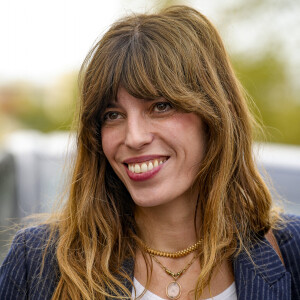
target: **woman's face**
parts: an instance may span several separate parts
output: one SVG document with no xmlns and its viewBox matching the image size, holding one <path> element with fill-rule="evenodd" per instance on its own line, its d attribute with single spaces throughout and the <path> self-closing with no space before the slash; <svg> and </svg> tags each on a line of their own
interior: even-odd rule
<svg viewBox="0 0 300 300">
<path fill-rule="evenodd" d="M 142 100 L 131 96 L 125 89 L 119 88 L 117 100 L 110 103 L 103 116 L 102 135 L 102 141 L 103 151 L 114 171 L 126 187 L 137 206 L 150 207 L 161 205 L 179 199 L 185 200 L 189 198 L 190 189 L 193 184 L 205 151 L 205 136 L 201 119 L 195 113 L 184 113 L 176 110 L 170 103 L 163 99 L 150 101 Z"/>
</svg>

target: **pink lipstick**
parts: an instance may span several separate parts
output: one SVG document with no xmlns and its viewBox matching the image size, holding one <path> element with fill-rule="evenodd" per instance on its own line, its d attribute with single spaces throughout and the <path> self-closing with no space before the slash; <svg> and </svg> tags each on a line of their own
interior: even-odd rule
<svg viewBox="0 0 300 300">
<path fill-rule="evenodd" d="M 168 159 L 170 157 L 158 155 L 150 155 L 152 156 L 147 156 L 131 158 L 124 161 L 124 166 L 129 178 L 135 181 L 142 181 L 147 180 L 151 178 L 157 174 L 162 168 Z"/>
</svg>

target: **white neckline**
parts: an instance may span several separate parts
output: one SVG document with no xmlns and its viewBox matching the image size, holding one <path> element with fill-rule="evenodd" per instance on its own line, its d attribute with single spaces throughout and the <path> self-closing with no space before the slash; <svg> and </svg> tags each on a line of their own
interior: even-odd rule
<svg viewBox="0 0 300 300">
<path fill-rule="evenodd" d="M 219 294 L 211 298 L 204 299 L 207 300 L 221 300 L 227 297 L 233 296 L 236 292 L 236 288 L 235 283 L 234 281 L 229 287 Z M 142 299 L 145 297 L 148 297 L 145 299 L 158 300 L 167 300 L 164 298 L 162 298 L 148 290 L 147 290 Z M 145 288 L 135 277 L 134 278 L 133 282 L 136 289 L 137 294 L 140 295 L 141 295 Z M 133 288 L 132 294 L 134 294 L 134 290 Z"/>
<path fill-rule="evenodd" d="M 231 297 L 229 296 L 233 296 L 236 292 L 235 280 L 229 287 L 219 294 L 211 298 L 204 299 L 207 300 L 221 300 Z"/>
<path fill-rule="evenodd" d="M 136 291 L 139 297 L 142 294 L 145 288 L 135 277 L 134 278 L 133 282 L 136 289 Z M 147 290 L 143 297 L 147 296 L 147 299 L 160 300 L 168 300 L 163 298 L 162 298 L 148 290 Z M 134 289 L 132 293 L 133 295 L 134 293 Z"/>
</svg>

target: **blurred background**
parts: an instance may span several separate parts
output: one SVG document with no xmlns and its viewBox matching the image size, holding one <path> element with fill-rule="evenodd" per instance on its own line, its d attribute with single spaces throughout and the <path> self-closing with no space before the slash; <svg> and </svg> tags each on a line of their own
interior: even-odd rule
<svg viewBox="0 0 300 300">
<path fill-rule="evenodd" d="M 0 57 L 0 225 L 5 228 L 22 217 L 35 212 L 47 212 L 62 190 L 65 177 L 63 170 L 66 161 L 72 152 L 72 138 L 69 134 L 73 115 L 78 97 L 77 75 L 81 64 L 95 40 L 101 36 L 116 19 L 133 12 L 147 12 L 175 4 L 190 5 L 203 13 L 215 24 L 221 35 L 231 58 L 237 75 L 248 93 L 251 107 L 257 119 L 262 121 L 266 135 L 257 134 L 255 153 L 260 167 L 268 171 L 262 175 L 272 179 L 277 192 L 273 191 L 275 199 L 285 199 L 283 204 L 288 212 L 300 214 L 300 22 L 300 0 L 232 0 L 224 1 L 216 0 L 188 1 L 112 0 L 108 1 L 88 0 L 26 0 L 1 0 L 0 5 L 0 34 L 1 38 Z M 1 245 L 7 245 L 7 232 L 0 235 Z"/>
</svg>

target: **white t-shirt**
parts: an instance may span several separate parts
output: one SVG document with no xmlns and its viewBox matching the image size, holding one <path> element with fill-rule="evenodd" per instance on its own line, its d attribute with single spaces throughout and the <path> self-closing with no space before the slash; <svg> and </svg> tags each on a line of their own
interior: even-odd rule
<svg viewBox="0 0 300 300">
<path fill-rule="evenodd" d="M 215 297 L 206 299 L 207 300 L 237 300 L 237 297 L 235 283 L 234 281 L 228 288 L 221 293 L 216 296 Z M 167 300 L 162 298 L 147 290 L 146 292 L 140 300 Z M 133 282 L 138 296 L 142 294 L 144 290 L 144 286 L 143 286 L 134 278 Z M 134 292 L 134 288 L 132 291 L 132 295 L 135 296 Z M 132 298 L 135 299 L 135 297 Z"/>
</svg>

